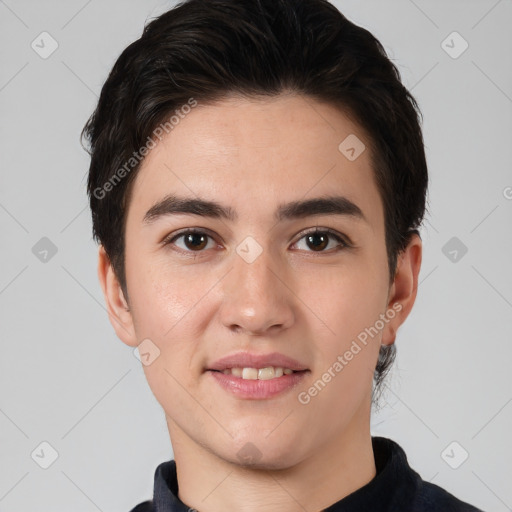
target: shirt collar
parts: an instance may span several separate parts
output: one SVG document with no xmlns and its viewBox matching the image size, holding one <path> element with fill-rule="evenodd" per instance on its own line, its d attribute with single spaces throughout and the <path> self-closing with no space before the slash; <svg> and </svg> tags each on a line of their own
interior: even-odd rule
<svg viewBox="0 0 512 512">
<path fill-rule="evenodd" d="M 372 510 L 374 512 L 385 512 L 395 510 L 401 510 L 413 501 L 421 482 L 419 475 L 408 464 L 405 452 L 395 441 L 382 437 L 372 437 L 372 444 L 375 458 L 376 474 L 374 478 L 364 486 L 325 509 L 325 512 L 351 512 Z M 178 498 L 178 486 L 175 460 L 160 463 L 155 472 L 153 504 L 155 512 L 188 512 L 192 510 Z"/>
</svg>

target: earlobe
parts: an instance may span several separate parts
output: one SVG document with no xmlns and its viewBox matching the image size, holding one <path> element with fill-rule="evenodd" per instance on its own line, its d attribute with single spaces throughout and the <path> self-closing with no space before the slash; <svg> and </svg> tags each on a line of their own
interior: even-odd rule
<svg viewBox="0 0 512 512">
<path fill-rule="evenodd" d="M 416 298 L 418 286 L 418 279 L 422 258 L 422 244 L 421 239 L 418 234 L 413 234 L 406 248 L 399 254 L 396 273 L 390 291 L 387 308 L 387 315 L 390 319 L 383 332 L 382 341 L 382 345 L 390 345 L 394 343 L 398 329 L 404 322 L 412 309 Z"/>
<path fill-rule="evenodd" d="M 100 244 L 98 256 L 98 276 L 105 300 L 106 306 L 110 321 L 118 337 L 126 344 L 134 347 L 138 345 L 135 333 L 132 315 L 130 308 L 125 298 L 121 286 L 103 246 Z"/>
</svg>

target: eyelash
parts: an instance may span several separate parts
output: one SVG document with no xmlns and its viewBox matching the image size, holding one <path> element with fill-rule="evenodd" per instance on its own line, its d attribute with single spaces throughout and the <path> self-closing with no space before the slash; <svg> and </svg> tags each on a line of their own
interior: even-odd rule
<svg viewBox="0 0 512 512">
<path fill-rule="evenodd" d="M 339 234 L 335 231 L 329 228 L 317 228 L 300 233 L 300 237 L 294 244 L 294 245 L 309 235 L 322 234 L 328 235 L 336 240 L 340 244 L 336 248 L 325 251 L 326 250 L 318 251 L 305 251 L 308 252 L 321 254 L 324 253 L 329 254 L 336 253 L 344 249 L 352 247 L 352 244 L 348 242 Z M 205 235 L 212 239 L 216 239 L 207 231 L 194 228 L 188 228 L 176 234 L 171 234 L 161 241 L 164 246 L 172 244 L 178 239 L 190 234 L 196 234 Z M 188 250 L 177 248 L 179 252 L 196 255 L 205 251 L 204 249 L 197 251 Z"/>
</svg>

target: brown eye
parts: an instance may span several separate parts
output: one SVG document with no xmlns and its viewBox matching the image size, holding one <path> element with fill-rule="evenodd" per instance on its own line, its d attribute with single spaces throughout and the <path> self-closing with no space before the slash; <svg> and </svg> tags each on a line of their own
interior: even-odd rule
<svg viewBox="0 0 512 512">
<path fill-rule="evenodd" d="M 201 231 L 188 230 L 168 238 L 163 241 L 163 245 L 168 245 L 173 244 L 183 251 L 188 252 L 201 252 L 208 246 L 208 242 L 213 238 L 206 233 Z"/>
<path fill-rule="evenodd" d="M 203 234 L 195 233 L 189 233 L 184 236 L 184 243 L 186 247 L 192 250 L 201 250 L 207 245 L 208 237 Z"/>
<path fill-rule="evenodd" d="M 329 240 L 329 236 L 324 233 L 320 233 L 316 233 L 310 234 L 305 237 L 307 242 L 308 246 L 316 251 L 317 250 L 323 250 L 328 244 Z"/>
<path fill-rule="evenodd" d="M 328 229 L 321 230 L 317 229 L 308 233 L 304 234 L 300 240 L 296 244 L 304 240 L 308 252 L 330 252 L 332 248 L 334 252 L 349 247 L 349 244 L 339 235 Z M 325 250 L 328 246 L 330 250 Z M 332 243 L 332 241 L 336 241 L 337 243 Z"/>
</svg>

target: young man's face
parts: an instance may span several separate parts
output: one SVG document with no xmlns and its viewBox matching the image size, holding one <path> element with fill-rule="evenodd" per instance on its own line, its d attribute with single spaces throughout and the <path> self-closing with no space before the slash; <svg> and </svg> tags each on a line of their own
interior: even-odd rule
<svg viewBox="0 0 512 512">
<path fill-rule="evenodd" d="M 361 129 L 334 107 L 295 95 L 264 100 L 229 99 L 210 106 L 197 106 L 148 154 L 135 180 L 127 216 L 125 263 L 130 312 L 122 308 L 122 296 L 104 253 L 100 251 L 100 274 L 114 327 L 124 343 L 134 346 L 149 338 L 146 347 L 158 347 L 160 355 L 144 368 L 149 385 L 165 412 L 173 444 L 201 447 L 223 459 L 238 463 L 246 456 L 264 467 L 286 468 L 338 443 L 368 435 L 372 379 L 381 343 L 390 344 L 414 302 L 421 255 L 421 242 L 415 237 L 399 262 L 399 272 L 390 287 L 385 240 L 383 205 L 371 169 L 369 142 Z M 267 380 L 245 380 L 209 370 L 219 359 L 242 352 L 257 355 L 280 354 L 296 360 L 303 372 Z M 145 220 L 146 212 L 169 195 L 215 202 L 233 214 L 233 218 L 184 213 L 168 213 Z M 317 198 L 341 198 L 339 211 L 304 211 L 302 216 L 286 215 L 285 205 Z M 186 230 L 193 228 L 201 233 L 187 237 Z M 307 237 L 316 227 L 322 233 Z M 261 376 L 272 376 L 272 370 L 264 370 Z M 330 229 L 340 238 L 324 233 Z"/>
</svg>

